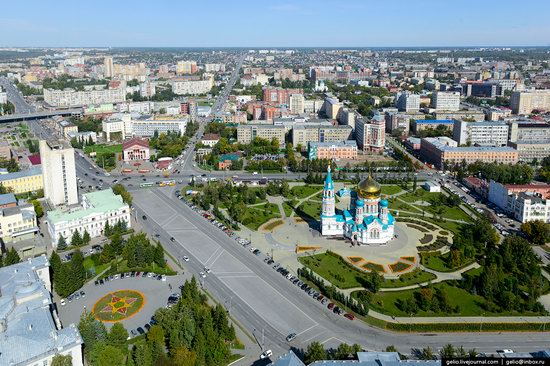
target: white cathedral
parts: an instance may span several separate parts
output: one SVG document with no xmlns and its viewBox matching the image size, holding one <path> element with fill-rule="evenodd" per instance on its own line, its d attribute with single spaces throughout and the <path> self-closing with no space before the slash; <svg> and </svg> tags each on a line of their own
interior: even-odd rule
<svg viewBox="0 0 550 366">
<path fill-rule="evenodd" d="M 340 214 L 336 214 L 334 183 L 331 176 L 331 171 L 329 166 L 325 181 L 323 194 L 321 220 L 321 234 L 324 236 L 331 236 L 342 235 L 358 245 L 370 245 L 372 244 L 381 245 L 385 244 L 394 237 L 395 220 L 389 211 L 388 206 L 388 201 L 380 198 L 381 192 L 381 187 L 370 175 L 359 183 L 356 191 L 351 193 L 351 207 L 345 210 Z"/>
</svg>

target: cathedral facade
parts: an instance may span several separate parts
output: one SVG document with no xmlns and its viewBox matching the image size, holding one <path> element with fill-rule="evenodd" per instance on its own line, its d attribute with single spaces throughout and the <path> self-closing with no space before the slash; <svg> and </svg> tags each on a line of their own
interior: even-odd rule
<svg viewBox="0 0 550 366">
<path fill-rule="evenodd" d="M 335 195 L 334 183 L 332 179 L 330 167 L 329 166 L 324 185 L 321 218 L 321 234 L 324 236 L 343 236 L 358 245 L 384 245 L 394 237 L 395 221 L 388 208 L 388 201 L 381 198 L 381 187 L 370 175 L 359 183 L 356 190 L 351 192 L 351 204 L 349 208 L 337 213 L 335 205 L 336 200 Z"/>
</svg>

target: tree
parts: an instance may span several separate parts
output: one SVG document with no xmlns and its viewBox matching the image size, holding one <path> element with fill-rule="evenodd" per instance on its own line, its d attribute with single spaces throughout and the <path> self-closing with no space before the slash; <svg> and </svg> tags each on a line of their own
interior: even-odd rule
<svg viewBox="0 0 550 366">
<path fill-rule="evenodd" d="M 76 246 L 78 246 L 77 247 L 82 245 L 82 238 L 78 230 L 75 230 L 72 235 L 71 241 L 71 245 Z"/>
<path fill-rule="evenodd" d="M 106 344 L 102 342 L 96 346 L 96 347 L 92 352 L 90 357 L 94 366 L 103 366 L 122 365 L 124 364 L 126 351 L 123 351 L 116 347 Z"/>
<path fill-rule="evenodd" d="M 398 352 L 395 346 L 393 345 L 389 345 L 391 346 L 387 346 L 385 351 L 388 352 Z"/>
<path fill-rule="evenodd" d="M 29 201 L 33 204 L 36 215 L 37 218 L 41 218 L 43 215 L 44 214 L 43 209 L 39 201 L 37 200 L 31 200 L 33 201 Z"/>
<path fill-rule="evenodd" d="M 338 360 L 347 360 L 352 359 L 356 356 L 351 352 L 353 352 L 352 347 L 346 343 L 341 343 L 337 348 L 335 352 L 334 353 L 334 358 Z"/>
<path fill-rule="evenodd" d="M 307 364 L 313 363 L 313 362 L 327 359 L 327 352 L 319 342 L 313 342 L 308 345 L 308 346 L 306 351 L 304 355 L 304 362 Z"/>
<path fill-rule="evenodd" d="M 90 235 L 87 230 L 85 230 L 82 236 L 82 245 L 85 246 L 89 244 L 91 239 L 90 236 Z"/>
<path fill-rule="evenodd" d="M 98 343 L 104 341 L 107 336 L 107 331 L 103 323 L 97 320 L 91 312 L 85 311 L 81 316 L 78 326 L 79 331 L 81 335 L 85 345 L 84 350 L 86 354 L 90 354 Z"/>
<path fill-rule="evenodd" d="M 49 365 L 54 366 L 72 366 L 72 356 L 70 355 L 64 355 L 56 354 L 52 359 L 52 363 Z"/>
<path fill-rule="evenodd" d="M 127 349 L 127 344 L 128 332 L 121 323 L 117 322 L 111 328 L 107 336 L 107 344 L 111 345 L 120 349 L 124 351 Z"/>
<path fill-rule="evenodd" d="M 174 362 L 173 365 L 178 366 L 192 366 L 196 365 L 196 361 L 197 357 L 195 352 L 191 351 L 184 346 L 180 346 L 175 349 L 173 353 L 173 358 Z"/>
<path fill-rule="evenodd" d="M 550 242 L 550 224 L 546 223 L 542 220 L 535 220 L 526 222 L 521 225 L 521 230 L 528 238 L 531 243 L 535 245 L 543 245 Z"/>
<path fill-rule="evenodd" d="M 368 277 L 369 285 L 372 292 L 374 293 L 378 292 L 379 289 L 383 282 L 383 278 L 378 272 L 373 270 L 374 271 L 369 272 Z"/>
<path fill-rule="evenodd" d="M 3 261 L 4 266 L 7 266 L 15 264 L 20 262 L 21 260 L 20 256 L 19 255 L 16 250 L 12 247 L 7 251 L 7 252 L 5 257 Z"/>
<path fill-rule="evenodd" d="M 434 360 L 435 358 L 433 351 L 430 347 L 425 347 L 427 348 L 423 348 L 419 356 L 420 359 L 423 360 Z"/>
<path fill-rule="evenodd" d="M 116 184 L 112 186 L 113 193 L 121 196 L 123 200 L 126 204 L 131 205 L 133 200 L 132 196 L 126 189 L 122 184 Z"/>
<path fill-rule="evenodd" d="M 446 344 L 441 350 L 440 352 L 441 358 L 445 358 L 447 359 L 455 357 L 456 353 L 456 351 L 455 347 L 451 344 Z"/>
<path fill-rule="evenodd" d="M 60 235 L 57 244 L 57 249 L 63 250 L 67 248 L 67 244 L 65 239 L 63 235 Z"/>
</svg>

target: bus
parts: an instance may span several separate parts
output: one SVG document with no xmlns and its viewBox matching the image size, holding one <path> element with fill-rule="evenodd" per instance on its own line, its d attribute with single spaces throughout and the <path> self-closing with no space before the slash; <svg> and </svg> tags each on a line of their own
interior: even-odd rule
<svg viewBox="0 0 550 366">
<path fill-rule="evenodd" d="M 144 182 L 146 183 L 141 183 L 140 186 L 141 188 L 150 187 L 151 187 L 155 184 L 151 182 Z"/>
<path fill-rule="evenodd" d="M 167 180 L 159 182 L 159 186 L 161 187 L 168 186 L 175 186 L 176 184 L 175 180 Z"/>
</svg>

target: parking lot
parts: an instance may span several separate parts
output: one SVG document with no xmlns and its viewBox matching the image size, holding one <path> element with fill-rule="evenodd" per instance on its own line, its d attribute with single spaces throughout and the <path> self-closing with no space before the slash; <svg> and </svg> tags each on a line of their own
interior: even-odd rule
<svg viewBox="0 0 550 366">
<path fill-rule="evenodd" d="M 191 276 L 185 275 L 168 276 L 165 281 L 157 279 L 152 276 L 139 277 L 123 277 L 119 276 L 101 284 L 94 284 L 94 281 L 89 282 L 80 290 L 85 293 L 85 297 L 73 298 L 70 303 L 67 299 L 65 305 L 61 305 L 60 300 L 56 300 L 59 315 L 63 325 L 65 326 L 71 323 L 78 324 L 81 313 L 85 310 L 91 311 L 94 305 L 97 301 L 108 293 L 120 290 L 132 290 L 140 292 L 144 295 L 144 304 L 142 309 L 132 317 L 121 321 L 129 333 L 139 327 L 145 328 L 145 324 L 149 323 L 156 309 L 167 306 L 169 296 L 174 292 L 179 293 L 179 286 L 183 284 Z M 111 323 L 104 323 L 109 327 Z"/>
</svg>

